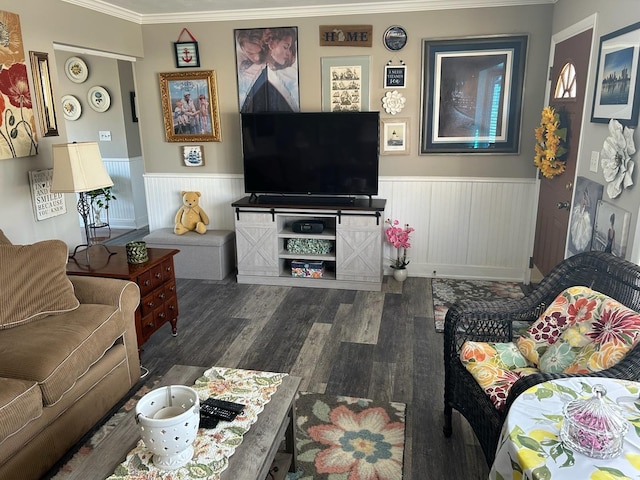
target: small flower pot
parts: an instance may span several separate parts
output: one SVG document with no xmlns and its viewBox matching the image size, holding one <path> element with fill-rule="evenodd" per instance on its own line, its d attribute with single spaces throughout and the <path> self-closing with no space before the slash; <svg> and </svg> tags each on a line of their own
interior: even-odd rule
<svg viewBox="0 0 640 480">
<path fill-rule="evenodd" d="M 399 282 L 403 282 L 407 279 L 408 275 L 408 270 L 405 268 L 395 268 L 397 269 L 393 269 L 393 276 L 395 280 Z"/>
</svg>

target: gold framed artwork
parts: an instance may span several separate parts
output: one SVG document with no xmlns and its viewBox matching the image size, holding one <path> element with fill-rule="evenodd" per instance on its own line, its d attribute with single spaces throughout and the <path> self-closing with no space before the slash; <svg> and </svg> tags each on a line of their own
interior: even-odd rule
<svg viewBox="0 0 640 480">
<path fill-rule="evenodd" d="M 212 69 L 204 71 L 159 73 L 161 98 L 166 138 L 167 142 L 199 142 L 204 141 L 221 142 L 221 134 L 217 90 L 215 73 Z"/>
<path fill-rule="evenodd" d="M 48 58 L 48 54 L 44 52 L 29 51 L 35 94 L 35 100 L 39 114 L 39 121 L 41 132 L 44 137 L 59 136 L 55 111 L 55 104 L 49 69 Z"/>
<path fill-rule="evenodd" d="M 409 124 L 409 118 L 381 118 L 381 136 L 380 155 L 410 155 Z"/>
</svg>

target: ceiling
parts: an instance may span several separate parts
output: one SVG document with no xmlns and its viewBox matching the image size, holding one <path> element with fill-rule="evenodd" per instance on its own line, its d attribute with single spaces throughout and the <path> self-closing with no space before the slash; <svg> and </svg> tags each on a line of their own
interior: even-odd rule
<svg viewBox="0 0 640 480">
<path fill-rule="evenodd" d="M 322 16 L 381 13 L 393 13 L 417 11 L 489 7 L 499 7 L 519 5 L 556 3 L 557 0 L 269 0 L 268 4 L 263 0 L 84 0 L 63 0 L 63 1 L 140 24 L 175 23 L 181 22 L 218 21 Z"/>
</svg>

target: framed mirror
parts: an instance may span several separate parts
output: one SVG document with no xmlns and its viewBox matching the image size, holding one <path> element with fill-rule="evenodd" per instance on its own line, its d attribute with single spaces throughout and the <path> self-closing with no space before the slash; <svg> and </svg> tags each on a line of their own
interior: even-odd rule
<svg viewBox="0 0 640 480">
<path fill-rule="evenodd" d="M 55 112 L 54 99 L 50 76 L 48 60 L 48 54 L 44 52 L 29 51 L 35 92 L 35 101 L 38 109 L 41 132 L 44 137 L 59 136 Z"/>
</svg>

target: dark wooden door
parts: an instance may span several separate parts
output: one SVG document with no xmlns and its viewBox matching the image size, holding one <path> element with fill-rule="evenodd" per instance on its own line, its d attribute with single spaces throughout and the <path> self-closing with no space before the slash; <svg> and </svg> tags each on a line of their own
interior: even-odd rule
<svg viewBox="0 0 640 480">
<path fill-rule="evenodd" d="M 566 126 L 568 131 L 566 147 L 568 151 L 564 158 L 566 162 L 566 172 L 549 180 L 541 176 L 533 258 L 534 263 L 543 275 L 547 275 L 554 266 L 564 259 L 571 202 L 572 198 L 583 110 L 592 39 L 592 28 L 555 45 L 549 97 L 549 105 L 554 107 L 561 116 L 562 126 Z"/>
</svg>

